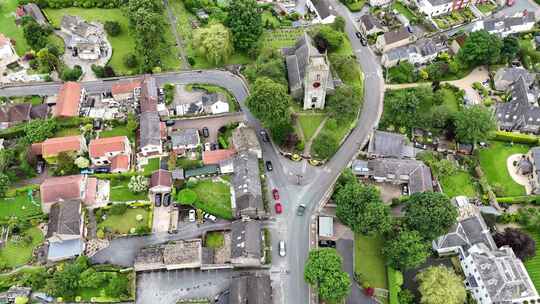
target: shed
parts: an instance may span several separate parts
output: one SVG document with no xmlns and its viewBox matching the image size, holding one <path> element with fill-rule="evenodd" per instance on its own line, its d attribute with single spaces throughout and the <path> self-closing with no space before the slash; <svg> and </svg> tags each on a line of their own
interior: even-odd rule
<svg viewBox="0 0 540 304">
<path fill-rule="evenodd" d="M 324 237 L 332 237 L 334 236 L 333 225 L 333 217 L 327 216 L 319 216 L 319 236 Z"/>
</svg>

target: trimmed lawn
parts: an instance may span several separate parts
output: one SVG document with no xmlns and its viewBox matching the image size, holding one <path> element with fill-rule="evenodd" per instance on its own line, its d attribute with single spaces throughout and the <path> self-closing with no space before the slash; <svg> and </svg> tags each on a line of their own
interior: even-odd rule
<svg viewBox="0 0 540 304">
<path fill-rule="evenodd" d="M 31 237 L 31 241 L 28 245 L 21 241 L 15 243 L 11 237 L 4 247 L 0 251 L 0 260 L 6 263 L 7 267 L 14 268 L 23 265 L 29 262 L 32 258 L 33 250 L 43 242 L 44 236 L 39 228 L 34 227 L 25 231 L 24 234 Z"/>
<path fill-rule="evenodd" d="M 315 133 L 315 132 L 320 125 L 323 121 L 326 115 L 322 114 L 302 114 L 298 116 L 298 121 L 301 127 L 302 131 L 303 132 L 305 141 L 309 141 Z"/>
<path fill-rule="evenodd" d="M 213 215 L 226 219 L 232 219 L 232 213 L 230 187 L 228 184 L 221 182 L 213 182 L 211 179 L 199 180 L 191 189 L 198 195 L 196 201 L 193 206 Z"/>
<path fill-rule="evenodd" d="M 207 247 L 215 249 L 221 248 L 224 244 L 224 236 L 222 232 L 209 232 L 208 234 L 207 232 L 205 243 L 206 247 Z"/>
<path fill-rule="evenodd" d="M 361 280 L 366 280 L 372 287 L 387 289 L 388 284 L 387 279 L 387 269 L 385 263 L 386 262 L 381 252 L 383 244 L 383 240 L 381 236 L 366 237 L 360 234 L 355 234 L 355 272 L 359 275 Z"/>
<path fill-rule="evenodd" d="M 148 200 L 147 192 L 143 192 L 135 194 L 128 189 L 129 178 L 124 179 L 115 179 L 110 181 L 110 201 L 115 202 L 122 202 L 140 200 Z"/>
<path fill-rule="evenodd" d="M 74 127 L 72 128 L 67 128 L 58 130 L 55 134 L 54 137 L 62 137 L 69 136 L 80 135 L 81 133 L 80 129 L 78 127 Z"/>
<path fill-rule="evenodd" d="M 119 136 L 127 136 L 130 140 L 134 139 L 135 135 L 135 134 L 130 133 L 125 125 L 121 125 L 109 130 L 105 130 L 100 132 L 100 137 L 103 138 Z"/>
<path fill-rule="evenodd" d="M 540 248 L 538 245 L 536 248 L 536 255 L 532 258 L 528 260 L 524 263 L 526 269 L 536 289 L 539 290 L 540 288 Z M 536 244 L 540 244 L 540 232 L 526 231 L 536 242 Z"/>
<path fill-rule="evenodd" d="M 398 1 L 397 1 L 392 4 L 392 8 L 396 10 L 399 13 L 404 16 L 410 21 L 413 21 L 417 19 L 417 17 L 410 9 L 400 2 Z"/>
<path fill-rule="evenodd" d="M 98 224 L 98 228 L 107 228 L 111 230 L 114 234 L 129 234 L 131 228 L 135 228 L 147 226 L 150 214 L 148 208 L 128 208 L 124 214 L 120 215 L 113 215 L 108 212 L 107 217 L 105 220 Z M 143 219 L 140 221 L 136 220 L 137 215 L 142 215 Z"/>
<path fill-rule="evenodd" d="M 160 167 L 160 158 L 152 158 L 148 160 L 148 164 L 144 167 L 143 174 L 146 175 L 150 175 L 154 172 L 158 170 Z"/>
<path fill-rule="evenodd" d="M 25 39 L 23 35 L 23 31 L 22 27 L 18 27 L 15 23 L 15 19 L 14 15 L 16 8 L 18 5 L 18 0 L 7 0 L 0 2 L 0 32 L 15 42 L 14 46 L 17 53 L 20 56 L 24 55 L 30 48 Z"/>
<path fill-rule="evenodd" d="M 511 145 L 503 142 L 491 141 L 489 148 L 479 150 L 479 158 L 480 164 L 485 174 L 490 185 L 499 184 L 503 190 L 502 196 L 518 196 L 525 195 L 525 188 L 514 181 L 509 174 L 506 163 L 508 157 L 514 154 L 525 154 L 529 151 L 530 147 L 525 145 L 517 144 Z"/>
<path fill-rule="evenodd" d="M 477 193 L 472 176 L 468 172 L 464 171 L 460 171 L 455 174 L 451 176 L 446 176 L 439 179 L 444 193 L 450 198 L 461 195 L 464 195 L 468 197 L 476 197 Z"/>
<path fill-rule="evenodd" d="M 203 165 L 202 161 L 198 159 L 189 159 L 185 157 L 179 157 L 181 158 L 177 158 L 176 165 L 178 167 L 182 168 L 186 170 L 188 169 L 192 169 L 200 167 L 204 166 Z"/>
<path fill-rule="evenodd" d="M 18 194 L 14 197 L 6 197 L 0 199 L 0 221 L 6 220 L 13 216 L 21 219 L 32 216 L 42 214 L 40 201 L 38 195 L 34 195 L 37 204 L 32 203 L 29 199 L 26 192 Z"/>
<path fill-rule="evenodd" d="M 487 2 L 486 3 L 478 4 L 475 6 L 479 9 L 478 10 L 485 14 L 488 14 L 494 10 L 497 6 L 491 3 Z"/>
<path fill-rule="evenodd" d="M 260 48 L 269 48 L 280 49 L 286 47 L 290 47 L 294 46 L 299 37 L 304 33 L 303 29 L 287 28 L 282 29 L 278 29 L 265 31 L 260 38 L 259 42 Z"/>
</svg>

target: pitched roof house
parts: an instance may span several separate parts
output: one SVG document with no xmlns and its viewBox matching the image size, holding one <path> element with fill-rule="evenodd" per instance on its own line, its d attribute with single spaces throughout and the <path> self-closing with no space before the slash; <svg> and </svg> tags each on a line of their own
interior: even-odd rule
<svg viewBox="0 0 540 304">
<path fill-rule="evenodd" d="M 8 127 L 21 122 L 25 122 L 29 121 L 33 119 L 42 119 L 47 118 L 48 112 L 48 106 L 45 104 L 37 105 L 33 105 L 29 103 L 22 103 L 6 106 L 0 106 L 0 123 L 5 123 Z"/>
<path fill-rule="evenodd" d="M 57 97 L 57 101 L 53 111 L 53 117 L 75 117 L 79 115 L 80 105 L 83 100 L 84 100 L 86 92 L 84 88 L 82 88 L 80 84 L 76 82 L 65 82 L 62 86 Z"/>
<path fill-rule="evenodd" d="M 82 212 L 82 205 L 80 200 L 69 200 L 56 203 L 52 205 L 49 215 L 49 219 L 46 239 L 49 243 L 48 256 L 48 260 L 53 261 L 57 261 L 74 257 L 83 253 L 84 249 L 84 220 Z"/>
<path fill-rule="evenodd" d="M 235 150 L 240 152 L 247 151 L 254 153 L 258 158 L 262 158 L 262 150 L 258 139 L 254 129 L 245 125 L 244 123 L 240 123 L 238 127 L 232 131 L 232 140 Z"/>
<path fill-rule="evenodd" d="M 234 170 L 233 181 L 232 180 L 235 202 L 235 212 L 237 218 L 243 217 L 260 218 L 265 216 L 265 212 L 263 204 L 258 160 L 254 154 L 247 152 L 239 152 L 233 161 Z"/>
<path fill-rule="evenodd" d="M 156 171 L 151 175 L 150 183 L 150 187 L 149 191 L 153 193 L 161 193 L 170 192 L 172 187 L 172 175 L 170 171 L 160 169 Z"/>
<path fill-rule="evenodd" d="M 54 162 L 54 157 L 58 156 L 59 153 L 64 152 L 72 152 L 77 154 L 81 154 L 87 150 L 85 139 L 82 135 L 75 135 L 73 136 L 67 136 L 63 137 L 49 138 L 43 142 L 39 143 L 32 144 L 31 149 L 34 155 L 41 155 L 45 159 L 50 162 Z"/>
<path fill-rule="evenodd" d="M 201 145 L 200 138 L 198 129 L 190 128 L 192 129 L 182 129 L 174 132 L 170 134 L 171 139 L 172 147 L 175 151 L 182 151 L 194 149 Z"/>
<path fill-rule="evenodd" d="M 399 27 L 401 28 L 391 31 L 387 32 L 382 35 L 378 36 L 376 42 L 376 47 L 379 51 L 383 53 L 395 48 L 400 47 L 406 45 L 415 41 L 416 39 L 415 35 L 410 32 L 408 27 Z"/>
<path fill-rule="evenodd" d="M 44 26 L 48 24 L 48 20 L 47 19 L 44 15 L 39 6 L 34 3 L 29 3 L 22 6 L 23 11 L 25 15 L 32 17 L 39 25 Z"/>
<path fill-rule="evenodd" d="M 522 67 L 511 67 L 509 68 L 500 68 L 496 73 L 494 77 L 494 81 L 495 89 L 501 91 L 505 91 L 512 87 L 510 86 L 517 81 L 522 76 L 525 82 L 529 87 L 535 80 L 535 75 L 531 73 L 526 69 Z"/>
<path fill-rule="evenodd" d="M 216 165 L 225 160 L 231 159 L 236 152 L 235 149 L 217 149 L 219 150 L 207 151 L 203 151 L 202 156 L 202 160 L 204 165 Z"/>
<path fill-rule="evenodd" d="M 524 77 L 519 77 L 519 79 L 510 86 L 511 100 L 504 103 L 498 103 L 496 108 L 495 115 L 499 128 L 500 129 L 506 131 L 515 131 L 538 134 L 540 131 L 540 108 L 537 103 L 538 97 L 538 92 L 528 86 Z"/>
<path fill-rule="evenodd" d="M 45 213 L 49 213 L 52 205 L 60 201 L 77 200 L 81 200 L 89 205 L 94 202 L 96 198 L 97 180 L 96 178 L 91 178 L 86 175 L 70 175 L 72 176 L 49 177 L 40 184 L 40 191 L 42 210 Z"/>
<path fill-rule="evenodd" d="M 258 221 L 247 219 L 241 219 L 243 220 L 238 220 L 231 223 L 231 262 L 234 267 L 256 267 L 261 265 L 262 253 L 261 223 Z"/>
<path fill-rule="evenodd" d="M 141 113 L 152 112 L 157 112 L 158 92 L 157 84 L 155 78 L 151 76 L 145 76 L 143 79 L 141 91 L 141 98 L 140 103 Z"/>
<path fill-rule="evenodd" d="M 124 172 L 130 169 L 129 168 L 131 155 L 131 148 L 129 140 L 126 136 L 118 136 L 114 137 L 94 139 L 89 142 L 89 155 L 93 166 L 110 166 L 112 172 Z"/>
<path fill-rule="evenodd" d="M 506 16 L 477 21 L 474 25 L 473 31 L 481 30 L 485 30 L 492 34 L 496 34 L 505 37 L 512 34 L 529 31 L 534 27 L 535 23 L 535 13 L 533 12 L 524 11 L 523 13 L 519 13 L 513 16 Z"/>
<path fill-rule="evenodd" d="M 122 80 L 115 82 L 112 86 L 111 91 L 113 98 L 117 101 L 127 100 L 134 97 L 135 90 L 141 89 L 142 81 L 139 77 L 135 79 L 127 80 Z"/>
<path fill-rule="evenodd" d="M 404 61 L 406 61 L 414 65 L 421 65 L 432 61 L 441 53 L 448 50 L 445 37 L 439 37 L 439 40 L 434 37 L 430 37 L 432 38 L 420 40 L 413 44 L 403 46 L 392 49 L 384 53 L 381 58 L 381 63 L 387 68 L 394 66 Z"/>
<path fill-rule="evenodd" d="M 375 130 L 369 142 L 368 149 L 368 155 L 373 158 L 389 157 L 394 158 L 413 158 L 415 153 L 414 154 L 414 149 L 409 143 L 407 139 L 404 135 L 396 133 L 392 133 L 383 131 Z"/>
<path fill-rule="evenodd" d="M 148 155 L 154 153 L 161 154 L 162 152 L 161 128 L 159 114 L 156 112 L 145 112 L 140 115 L 140 146 L 139 144 L 142 155 Z"/>
<path fill-rule="evenodd" d="M 229 304 L 243 304 L 247 303 L 260 304 L 272 304 L 272 290 L 270 276 L 267 274 L 241 274 L 241 275 L 233 277 L 230 288 L 229 299 Z"/>
<path fill-rule="evenodd" d="M 374 35 L 379 33 L 383 33 L 385 30 L 383 26 L 380 23 L 377 18 L 374 17 L 370 14 L 365 14 L 360 17 L 360 22 L 359 22 L 362 33 L 367 36 L 368 35 Z"/>
<path fill-rule="evenodd" d="M 329 24 L 333 23 L 336 17 L 333 12 L 330 3 L 326 0 L 307 0 L 306 5 L 309 11 L 315 14 L 315 16 L 312 21 L 314 23 Z"/>
</svg>

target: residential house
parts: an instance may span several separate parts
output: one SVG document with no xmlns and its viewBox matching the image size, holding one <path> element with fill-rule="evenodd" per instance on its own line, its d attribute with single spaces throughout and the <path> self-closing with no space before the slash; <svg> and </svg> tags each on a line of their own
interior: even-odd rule
<svg viewBox="0 0 540 304">
<path fill-rule="evenodd" d="M 535 80 L 535 74 L 531 73 L 526 69 L 522 67 L 510 67 L 508 68 L 502 68 L 498 69 L 494 77 L 494 85 L 496 90 L 502 91 L 506 91 L 511 88 L 511 85 L 517 81 L 521 77 L 523 77 L 526 85 L 528 86 L 532 85 Z"/>
<path fill-rule="evenodd" d="M 171 192 L 173 183 L 172 178 L 172 173 L 169 171 L 161 169 L 156 171 L 151 175 L 149 192 L 153 195 L 160 195 Z"/>
<path fill-rule="evenodd" d="M 272 290 L 270 276 L 267 274 L 258 274 L 243 274 L 233 277 L 231 283 L 228 301 L 229 304 L 243 304 L 247 303 L 268 304 L 273 303 L 272 296 Z"/>
<path fill-rule="evenodd" d="M 376 18 L 370 14 L 366 14 L 361 17 L 360 16 L 360 21 L 359 23 L 362 34 L 366 36 L 370 35 L 374 35 L 385 32 L 385 28 L 381 25 L 377 18 Z"/>
<path fill-rule="evenodd" d="M 368 149 L 368 156 L 371 158 L 382 158 L 386 157 L 393 158 L 414 158 L 415 155 L 414 148 L 409 142 L 405 135 L 396 133 L 392 133 L 383 131 L 375 130 L 372 135 L 369 142 Z"/>
<path fill-rule="evenodd" d="M 521 260 L 516 257 L 512 249 L 508 246 L 497 247 L 480 213 L 475 206 L 468 204 L 459 206 L 460 217 L 448 233 L 433 241 L 432 248 L 441 255 L 457 255 L 465 278 L 465 286 L 477 303 L 530 303 L 540 300 L 539 296 Z M 463 208 L 468 208 L 468 212 L 462 212 Z"/>
<path fill-rule="evenodd" d="M 254 129 L 245 125 L 244 123 L 240 123 L 238 127 L 232 131 L 232 139 L 233 145 L 235 150 L 239 152 L 247 151 L 253 153 L 260 159 L 262 158 L 262 149 Z"/>
<path fill-rule="evenodd" d="M 16 53 L 11 41 L 8 37 L 4 36 L 4 34 L 0 33 L 0 62 L 3 62 L 4 60 L 8 61 L 12 59 L 12 57 L 16 55 Z M 10 62 L 5 62 L 6 64 Z"/>
<path fill-rule="evenodd" d="M 233 161 L 234 171 L 232 185 L 233 183 L 233 188 L 235 203 L 234 211 L 237 218 L 245 217 L 256 218 L 263 218 L 266 214 L 263 202 L 259 168 L 259 164 L 255 155 L 249 152 L 239 152 Z"/>
<path fill-rule="evenodd" d="M 86 175 L 70 175 L 72 176 L 49 177 L 44 180 L 40 185 L 41 206 L 44 213 L 49 213 L 52 205 L 58 202 L 72 200 L 80 200 L 87 204 L 92 204 L 96 198 L 97 188 L 98 182 L 96 178 L 89 177 Z"/>
<path fill-rule="evenodd" d="M 159 245 L 142 248 L 135 257 L 134 268 L 136 272 L 156 270 L 168 270 L 185 269 L 200 268 L 202 261 L 202 239 L 189 239 L 187 240 L 178 240 Z"/>
<path fill-rule="evenodd" d="M 207 151 L 203 151 L 202 156 L 202 160 L 204 165 L 215 165 L 219 164 L 224 161 L 232 158 L 236 152 L 235 149 L 217 149 L 219 150 Z"/>
<path fill-rule="evenodd" d="M 22 122 L 27 122 L 33 119 L 43 119 L 47 118 L 49 109 L 46 104 L 37 105 L 33 105 L 29 103 L 23 103 L 21 104 L 17 104 L 0 106 L 0 128 L 6 128 Z"/>
<path fill-rule="evenodd" d="M 141 90 L 140 107 L 141 114 L 140 117 L 140 142 L 139 147 L 142 155 L 147 156 L 156 154 L 160 154 L 164 151 L 162 150 L 161 129 L 161 123 L 157 108 L 158 97 L 157 86 L 155 78 L 149 76 L 145 76 L 143 81 Z"/>
<path fill-rule="evenodd" d="M 229 112 L 229 103 L 227 102 L 227 98 L 224 94 L 218 93 L 212 93 L 210 94 L 206 94 L 202 96 L 202 105 L 206 113 L 210 113 L 215 115 Z"/>
<path fill-rule="evenodd" d="M 47 233 L 46 237 L 48 242 L 48 254 L 47 259 L 54 262 L 75 257 L 83 254 L 85 246 L 84 238 L 85 232 L 83 210 L 82 205 L 80 200 L 69 200 L 56 203 L 52 205 L 49 215 L 49 219 Z"/>
<path fill-rule="evenodd" d="M 468 6 L 471 4 L 477 4 L 482 3 L 488 0 L 416 0 L 417 5 L 419 10 L 430 17 L 434 17 L 442 15 L 447 14 L 455 10 L 459 10 Z"/>
<path fill-rule="evenodd" d="M 121 80 L 116 82 L 112 85 L 111 92 L 114 100 L 118 102 L 122 101 L 126 101 L 134 98 L 136 92 L 141 90 L 142 80 L 138 78 L 137 79 L 125 80 Z"/>
<path fill-rule="evenodd" d="M 327 0 L 307 0 L 306 5 L 309 11 L 315 14 L 315 16 L 312 21 L 312 23 L 319 24 L 330 24 L 334 22 L 336 17 L 334 14 L 333 9 Z"/>
<path fill-rule="evenodd" d="M 101 46 L 102 42 L 102 38 L 104 34 L 99 26 L 87 22 L 78 16 L 64 15 L 61 21 L 60 27 L 63 32 L 69 35 L 69 39 L 67 45 L 68 48 L 74 50 L 79 58 L 85 60 L 96 60 L 103 56 Z"/>
<path fill-rule="evenodd" d="M 455 37 L 450 44 L 450 49 L 454 55 L 457 55 L 459 51 L 464 44 L 467 38 L 467 35 L 465 34 L 460 34 Z"/>
<path fill-rule="evenodd" d="M 262 231 L 261 224 L 259 221 L 248 219 L 242 219 L 231 222 L 231 264 L 235 267 L 241 268 L 244 267 L 259 267 L 262 263 Z"/>
<path fill-rule="evenodd" d="M 295 47 L 283 51 L 286 57 L 286 62 L 290 93 L 294 98 L 303 100 L 303 109 L 323 109 L 325 105 L 326 94 L 332 94 L 335 90 L 334 82 L 330 68 L 330 64 L 326 55 L 321 53 L 313 44 L 312 40 L 307 33 L 304 33 L 296 43 Z"/>
<path fill-rule="evenodd" d="M 131 148 L 129 140 L 126 136 L 117 136 L 115 137 L 92 139 L 89 144 L 89 155 L 93 166 L 106 166 L 110 167 L 112 173 L 117 173 L 129 171 L 131 159 Z"/>
<path fill-rule="evenodd" d="M 61 87 L 58 95 L 56 100 L 56 104 L 53 111 L 53 117 L 75 117 L 79 116 L 80 106 L 84 99 L 85 99 L 86 93 L 85 89 L 81 87 L 80 83 L 74 82 L 65 82 Z"/>
<path fill-rule="evenodd" d="M 48 21 L 41 10 L 37 4 L 31 2 L 31 3 L 26 4 L 18 7 L 16 12 L 17 18 L 18 19 L 19 19 L 25 16 L 28 16 L 34 19 L 38 24 L 42 26 L 46 26 L 48 25 Z"/>
<path fill-rule="evenodd" d="M 421 65 L 429 63 L 436 58 L 439 54 L 448 50 L 446 43 L 446 38 L 440 37 L 442 38 L 431 37 L 433 38 L 420 40 L 413 44 L 396 48 L 384 53 L 381 58 L 382 65 L 389 68 L 398 64 L 404 61 L 406 61 L 414 65 Z"/>
<path fill-rule="evenodd" d="M 477 21 L 474 26 L 472 31 L 485 30 L 492 34 L 496 34 L 502 36 L 500 37 L 505 37 L 512 34 L 529 31 L 534 27 L 536 21 L 534 12 L 529 12 L 525 11 L 525 12 L 516 14 L 516 15 L 508 17 L 506 16 L 484 20 Z"/>
<path fill-rule="evenodd" d="M 409 27 L 399 27 L 401 28 L 391 31 L 387 32 L 382 35 L 378 36 L 376 42 L 376 47 L 382 54 L 390 50 L 395 48 L 404 46 L 411 43 L 415 41 L 416 39 L 415 35 L 411 32 Z"/>
<path fill-rule="evenodd" d="M 530 87 L 527 83 L 525 77 L 520 77 L 517 81 L 510 86 L 511 101 L 497 104 L 495 115 L 499 129 L 506 131 L 516 131 L 526 133 L 531 133 L 538 134 L 540 131 L 540 109 L 538 106 L 538 91 Z"/>
<path fill-rule="evenodd" d="M 198 129 L 192 129 L 182 129 L 174 132 L 170 134 L 171 141 L 172 145 L 172 149 L 178 154 L 181 155 L 185 153 L 185 151 L 193 150 L 200 146 L 201 144 L 199 133 Z"/>
<path fill-rule="evenodd" d="M 63 152 L 79 155 L 87 151 L 86 143 L 84 137 L 81 135 L 73 135 L 75 136 L 58 137 L 54 138 L 50 138 L 40 143 L 36 143 L 32 144 L 31 149 L 33 155 L 37 156 L 41 156 L 49 163 L 56 163 L 58 155 Z"/>
<path fill-rule="evenodd" d="M 355 160 L 352 165 L 352 170 L 354 174 L 363 178 L 368 178 L 378 182 L 386 182 L 401 185 L 407 185 L 409 193 L 410 194 L 421 192 L 433 191 L 433 181 L 431 171 L 423 162 L 409 159 L 382 158 L 365 161 L 359 160 Z"/>
</svg>

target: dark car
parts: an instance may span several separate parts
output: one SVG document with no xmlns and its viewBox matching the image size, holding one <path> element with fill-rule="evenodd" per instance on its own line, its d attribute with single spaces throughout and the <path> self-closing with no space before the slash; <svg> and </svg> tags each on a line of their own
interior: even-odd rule
<svg viewBox="0 0 540 304">
<path fill-rule="evenodd" d="M 162 202 L 162 194 L 159 193 L 155 195 L 155 205 L 156 207 L 160 207 Z"/>
<path fill-rule="evenodd" d="M 205 138 L 209 137 L 209 129 L 207 127 L 203 127 L 202 129 L 202 133 Z"/>
<path fill-rule="evenodd" d="M 173 126 L 175 125 L 175 121 L 173 120 L 167 120 L 165 123 L 166 126 L 171 127 L 169 126 Z"/>
<path fill-rule="evenodd" d="M 300 204 L 297 209 L 297 215 L 299 216 L 303 216 L 305 211 L 306 207 L 304 204 Z"/>
<path fill-rule="evenodd" d="M 269 142 L 270 140 L 268 134 L 265 130 L 261 130 L 260 133 L 261 137 L 264 142 Z"/>
<path fill-rule="evenodd" d="M 272 171 L 273 169 L 272 163 L 270 161 L 266 161 L 266 167 L 268 171 Z"/>
<path fill-rule="evenodd" d="M 362 46 L 367 46 L 368 44 L 368 43 L 367 39 L 366 39 L 362 37 L 361 39 L 360 37 L 360 42 Z"/>
<path fill-rule="evenodd" d="M 358 39 L 362 39 L 363 38 L 361 33 L 360 32 L 356 32 L 355 34 Z"/>
<path fill-rule="evenodd" d="M 210 149 L 213 151 L 218 149 L 218 145 L 215 143 L 211 143 Z"/>
<path fill-rule="evenodd" d="M 96 167 L 94 170 L 95 173 L 110 173 L 110 168 L 108 167 Z"/>
<path fill-rule="evenodd" d="M 36 162 L 38 163 L 37 164 L 36 168 L 37 174 L 42 174 L 44 170 L 45 165 L 44 161 L 40 160 Z"/>
<path fill-rule="evenodd" d="M 168 207 L 170 205 L 171 201 L 171 197 L 169 193 L 165 193 L 163 196 L 163 206 Z"/>
<path fill-rule="evenodd" d="M 332 240 L 320 240 L 319 243 L 319 247 L 335 248 L 336 246 L 336 242 Z"/>
<path fill-rule="evenodd" d="M 98 119 L 97 119 L 93 121 L 93 129 L 96 131 L 101 129 L 102 127 L 102 121 Z"/>
</svg>

